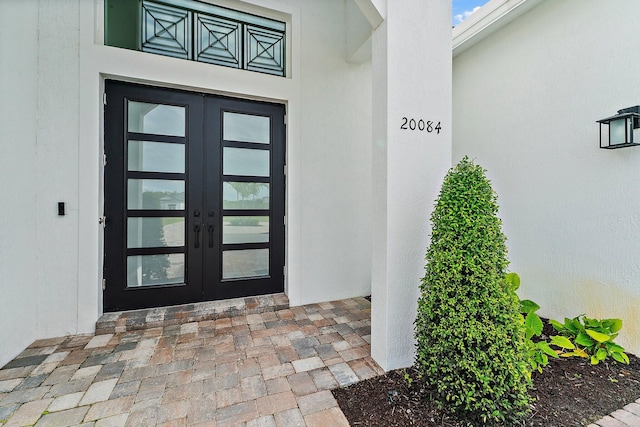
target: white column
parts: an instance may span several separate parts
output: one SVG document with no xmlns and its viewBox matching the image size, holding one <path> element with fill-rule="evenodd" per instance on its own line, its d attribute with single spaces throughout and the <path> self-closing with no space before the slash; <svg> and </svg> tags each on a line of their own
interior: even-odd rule
<svg viewBox="0 0 640 427">
<path fill-rule="evenodd" d="M 451 105 L 452 57 L 451 0 L 393 0 L 386 2 L 384 22 L 374 31 L 372 61 L 373 79 L 373 215 L 372 304 L 372 357 L 386 370 L 409 366 L 413 363 L 414 355 L 413 323 L 416 313 L 419 282 L 424 273 L 424 258 L 429 241 L 430 227 L 429 218 L 444 175 L 451 165 Z"/>
</svg>

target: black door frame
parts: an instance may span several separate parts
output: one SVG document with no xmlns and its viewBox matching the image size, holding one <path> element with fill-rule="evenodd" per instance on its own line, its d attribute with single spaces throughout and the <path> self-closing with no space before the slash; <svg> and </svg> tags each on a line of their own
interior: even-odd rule
<svg viewBox="0 0 640 427">
<path fill-rule="evenodd" d="M 139 85 L 107 80 L 105 86 L 107 101 L 105 108 L 105 147 L 106 163 L 104 168 L 105 224 L 104 253 L 104 312 L 164 306 L 237 297 L 284 292 L 285 240 L 285 177 L 284 173 L 286 137 L 284 105 Z M 248 144 L 222 140 L 222 115 L 224 111 L 237 112 L 271 117 L 270 172 L 270 177 L 261 181 L 269 183 L 269 210 L 260 213 L 269 215 L 269 243 L 222 244 L 223 215 L 256 215 L 256 211 L 222 210 L 222 188 L 224 180 L 247 181 L 262 180 L 254 177 L 222 176 L 222 148 Z M 186 106 L 186 133 L 184 138 L 155 135 L 128 133 L 126 127 L 126 100 L 182 106 Z M 185 211 L 127 211 L 126 192 L 127 178 L 185 179 Z M 184 247 L 155 250 L 151 248 L 127 249 L 126 222 L 128 215 L 155 217 L 177 216 L 185 218 L 186 233 Z M 126 265 L 128 255 L 146 255 L 161 252 L 185 253 L 185 283 L 159 286 L 127 288 Z M 186 165 L 184 174 L 152 173 L 127 171 L 127 141 L 133 139 L 186 144 Z M 222 280 L 222 250 L 269 248 L 269 272 L 267 276 L 227 280 Z M 264 145 L 249 148 L 264 149 Z"/>
</svg>

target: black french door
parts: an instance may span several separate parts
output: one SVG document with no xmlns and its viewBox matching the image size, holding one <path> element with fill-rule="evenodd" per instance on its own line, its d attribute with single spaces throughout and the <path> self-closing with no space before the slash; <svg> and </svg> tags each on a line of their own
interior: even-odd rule
<svg viewBox="0 0 640 427">
<path fill-rule="evenodd" d="M 284 170 L 285 130 L 283 105 L 252 101 L 109 81 L 106 85 L 105 126 L 105 191 L 104 312 L 115 311 L 282 292 L 284 280 L 284 211 L 285 183 Z"/>
</svg>

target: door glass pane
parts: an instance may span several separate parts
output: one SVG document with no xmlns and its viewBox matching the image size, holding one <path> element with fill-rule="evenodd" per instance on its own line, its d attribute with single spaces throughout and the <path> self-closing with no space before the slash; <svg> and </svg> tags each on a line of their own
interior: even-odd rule
<svg viewBox="0 0 640 427">
<path fill-rule="evenodd" d="M 269 242 L 269 217 L 265 216 L 223 216 L 223 244 L 248 243 L 264 243 Z"/>
<path fill-rule="evenodd" d="M 128 248 L 157 247 L 177 247 L 185 245 L 185 219 L 176 217 L 155 217 L 151 218 L 147 217 L 130 217 L 127 221 L 127 234 Z"/>
<path fill-rule="evenodd" d="M 260 143 L 270 144 L 270 117 L 224 112 L 223 127 L 223 139 L 233 141 Z"/>
<path fill-rule="evenodd" d="M 128 171 L 135 171 L 157 172 L 176 173 L 185 173 L 185 144 L 166 143 L 149 141 L 136 141 L 130 140 L 128 143 Z"/>
<path fill-rule="evenodd" d="M 269 209 L 269 183 L 245 182 L 224 182 L 223 187 L 223 209 Z"/>
<path fill-rule="evenodd" d="M 152 286 L 184 283 L 185 254 L 161 254 L 157 255 L 127 256 L 127 287 L 137 287 Z"/>
<path fill-rule="evenodd" d="M 157 104 L 148 103 L 133 101 L 128 101 L 128 132 L 134 132 L 185 137 L 185 107 Z"/>
<path fill-rule="evenodd" d="M 181 180 L 165 180 L 143 179 L 128 179 L 128 209 L 181 210 L 185 210 L 185 183 Z"/>
<path fill-rule="evenodd" d="M 243 278 L 265 276 L 269 276 L 269 249 L 252 249 L 248 250 L 223 251 L 223 279 Z"/>
<path fill-rule="evenodd" d="M 269 176 L 269 150 L 249 149 L 226 147 L 223 150 L 223 174 L 228 175 L 259 176 L 264 177 Z"/>
</svg>

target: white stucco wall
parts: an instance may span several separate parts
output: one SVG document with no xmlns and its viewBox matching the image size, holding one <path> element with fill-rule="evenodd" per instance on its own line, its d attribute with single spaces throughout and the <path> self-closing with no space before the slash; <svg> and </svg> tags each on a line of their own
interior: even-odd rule
<svg viewBox="0 0 640 427">
<path fill-rule="evenodd" d="M 0 313 L 2 331 L 0 337 L 0 366 L 11 357 L 34 340 L 38 322 L 36 315 L 38 311 L 36 259 L 37 223 L 37 179 L 34 166 L 37 160 L 36 152 L 37 82 L 37 29 L 33 26 L 23 26 L 23 22 L 37 22 L 38 8 L 36 3 L 25 4 L 21 11 L 23 21 L 15 19 L 15 2 L 0 2 L 0 41 L 2 53 L 0 57 L 0 91 L 2 98 L 0 105 L 0 168 L 3 184 L 0 191 L 0 195 L 5 202 L 4 211 L 0 217 Z M 25 88 L 14 83 L 23 79 L 33 82 Z M 19 311 L 11 308 L 20 307 Z"/>
<path fill-rule="evenodd" d="M 301 108 L 300 127 L 300 192 L 299 196 L 301 228 L 300 237 L 300 281 L 289 280 L 289 299 L 295 305 L 370 294 L 371 272 L 371 118 L 372 111 L 371 84 L 371 61 L 361 65 L 345 63 L 345 2 L 338 0 L 318 2 L 314 0 L 293 0 L 290 4 L 300 4 L 302 12 L 300 99 Z"/>
<path fill-rule="evenodd" d="M 444 175 L 451 165 L 451 3 L 447 0 L 389 0 L 383 8 L 386 12 L 385 21 L 373 33 L 373 55 L 372 60 L 374 108 L 373 153 L 373 189 L 372 356 L 386 370 L 409 366 L 414 362 L 415 345 L 413 324 L 416 314 L 420 280 L 424 275 L 424 258 L 430 237 L 429 218 Z M 434 130 L 439 122 L 441 131 Z"/>
<path fill-rule="evenodd" d="M 2 55 L 0 66 L 2 100 L 0 106 L 2 198 L 7 201 L 6 210 L 0 217 L 0 326 L 0 365 L 36 338 L 76 332 L 79 312 L 78 285 L 78 143 L 78 36 L 77 5 L 72 2 L 20 2 L 11 0 L 0 5 L 0 39 Z M 58 201 L 65 202 L 67 216 L 57 216 Z"/>
<path fill-rule="evenodd" d="M 0 220 L 0 367 L 35 339 L 92 331 L 101 312 L 102 227 L 97 223 L 102 211 L 102 94 L 104 77 L 161 86 L 263 99 L 288 104 L 287 163 L 287 290 L 292 305 L 363 295 L 370 293 L 371 259 L 371 62 L 360 65 L 345 63 L 345 0 L 253 0 L 234 4 L 259 13 L 271 13 L 289 21 L 289 78 L 281 78 L 102 46 L 102 2 L 77 0 L 36 1 L 4 0 L 0 3 L 0 130 L 0 176 L 3 182 L 1 197 L 10 204 Z M 57 217 L 57 201 L 67 202 L 67 216 Z"/>
<path fill-rule="evenodd" d="M 636 0 L 620 0 L 613 3 L 596 0 L 547 0 L 454 58 L 453 79 L 453 162 L 467 154 L 488 170 L 488 174 L 498 194 L 512 269 L 522 277 L 521 296 L 533 299 L 542 306 L 541 314 L 560 319 L 585 313 L 593 317 L 621 317 L 625 322 L 618 341 L 631 352 L 640 355 L 640 265 L 637 256 L 640 245 L 640 149 L 599 150 L 597 120 L 615 114 L 618 109 L 640 104 L 640 86 L 636 83 L 640 70 L 640 39 L 636 36 L 634 23 L 640 21 L 640 10 Z"/>
</svg>

